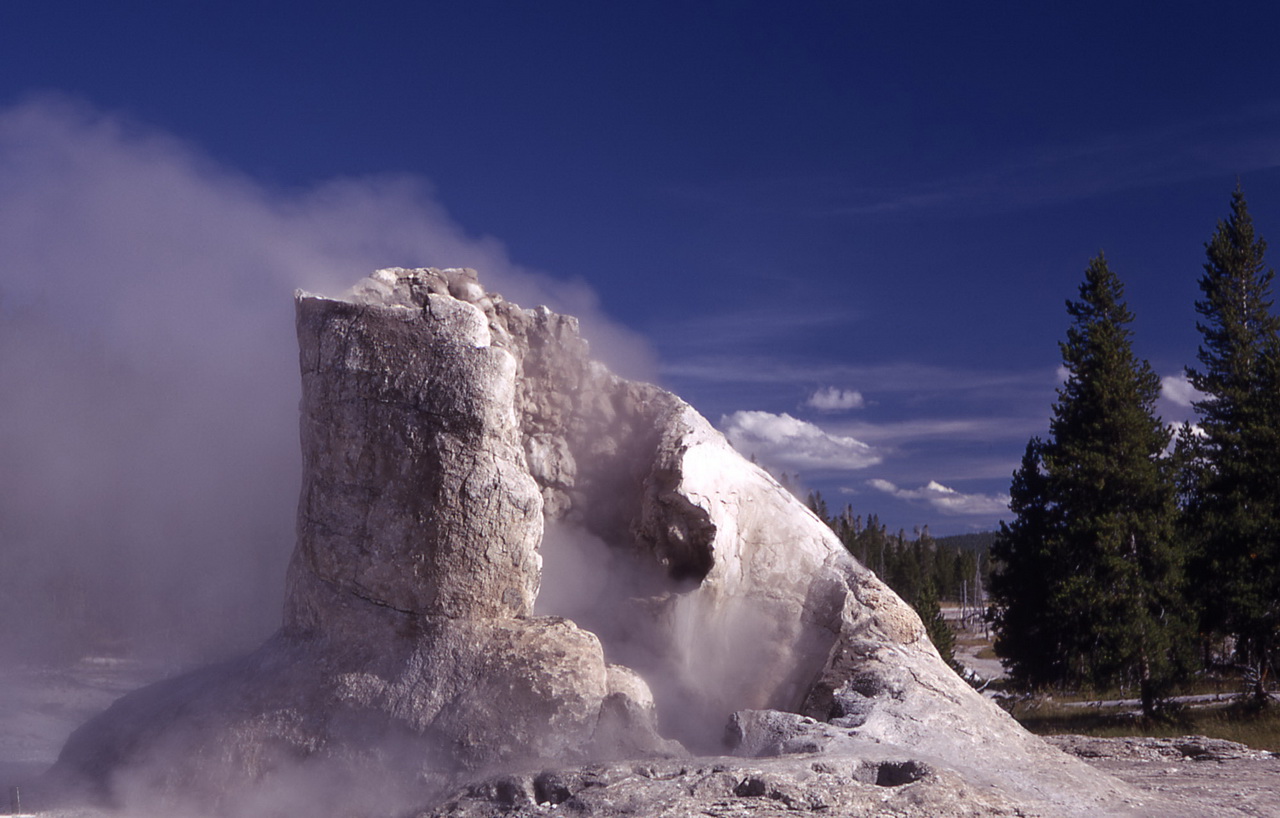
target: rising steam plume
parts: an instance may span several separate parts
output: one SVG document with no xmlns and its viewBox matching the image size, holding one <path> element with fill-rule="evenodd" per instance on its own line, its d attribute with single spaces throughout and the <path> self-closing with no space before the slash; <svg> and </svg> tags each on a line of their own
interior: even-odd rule
<svg viewBox="0 0 1280 818">
<path fill-rule="evenodd" d="M 619 370 L 644 377 L 649 371 L 644 344 L 602 316 L 590 289 L 517 267 L 494 238 L 475 238 L 453 223 L 423 180 L 404 176 L 333 180 L 302 190 L 274 191 L 209 159 L 193 146 L 129 119 L 64 97 L 41 96 L 0 111 L 0 400 L 0 640 L 6 652 L 70 658 L 88 651 L 154 649 L 201 657 L 252 644 L 278 626 L 280 589 L 293 538 L 298 485 L 297 368 L 291 313 L 294 287 L 337 292 L 366 271 L 391 262 L 464 264 L 485 268 L 494 288 L 526 303 L 545 303 L 581 316 L 597 352 Z"/>
</svg>

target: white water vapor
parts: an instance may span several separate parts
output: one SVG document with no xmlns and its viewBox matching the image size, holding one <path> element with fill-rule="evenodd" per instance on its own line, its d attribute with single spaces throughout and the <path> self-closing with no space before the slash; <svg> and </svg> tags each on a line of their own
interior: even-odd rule
<svg viewBox="0 0 1280 818">
<path fill-rule="evenodd" d="M 331 180 L 306 189 L 277 191 L 222 165 L 171 135 L 64 97 L 42 96 L 0 111 L 0 486 L 0 618 L 6 623 L 0 647 L 53 653 L 133 647 L 156 641 L 202 653 L 250 644 L 278 625 L 284 566 L 293 546 L 300 459 L 297 440 L 298 376 L 291 293 L 296 288 L 337 293 L 374 269 L 390 266 L 474 266 L 487 288 L 529 307 L 541 303 L 578 316 L 595 352 L 623 374 L 648 378 L 653 370 L 647 344 L 603 316 L 590 288 L 520 268 L 494 238 L 473 236 L 451 220 L 423 180 L 406 176 Z"/>
</svg>

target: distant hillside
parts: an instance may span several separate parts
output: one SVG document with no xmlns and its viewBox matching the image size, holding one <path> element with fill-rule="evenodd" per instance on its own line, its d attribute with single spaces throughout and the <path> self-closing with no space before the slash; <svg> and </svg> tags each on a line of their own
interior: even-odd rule
<svg viewBox="0 0 1280 818">
<path fill-rule="evenodd" d="M 960 550 L 971 551 L 982 551 L 990 548 L 998 532 L 992 531 L 939 537 L 935 539 L 938 544 L 952 547 Z"/>
</svg>

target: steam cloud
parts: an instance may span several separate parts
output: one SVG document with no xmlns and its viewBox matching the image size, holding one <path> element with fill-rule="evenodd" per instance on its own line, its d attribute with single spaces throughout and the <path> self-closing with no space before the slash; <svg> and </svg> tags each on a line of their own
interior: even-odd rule
<svg viewBox="0 0 1280 818">
<path fill-rule="evenodd" d="M 193 659 L 253 643 L 278 625 L 284 566 L 293 546 L 299 463 L 297 440 L 298 379 L 290 293 L 296 287 L 336 293 L 375 268 L 390 266 L 471 266 L 480 270 L 488 288 L 528 306 L 542 303 L 578 316 L 597 356 L 630 377 L 652 377 L 646 344 L 602 317 L 591 289 L 515 266 L 495 239 L 472 237 L 451 220 L 422 180 L 404 176 L 333 180 L 302 191 L 274 191 L 218 163 L 171 136 L 67 98 L 42 96 L 0 111 L 0 416 L 0 641 L 0 649 L 58 652 L 182 645 Z"/>
</svg>

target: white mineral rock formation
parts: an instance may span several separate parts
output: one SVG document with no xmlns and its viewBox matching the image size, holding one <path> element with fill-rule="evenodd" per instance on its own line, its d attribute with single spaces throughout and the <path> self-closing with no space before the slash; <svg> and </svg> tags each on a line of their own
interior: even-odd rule
<svg viewBox="0 0 1280 818">
<path fill-rule="evenodd" d="M 487 815 L 577 799 L 588 814 L 657 814 L 634 801 L 680 789 L 680 816 L 723 797 L 774 798 L 848 814 L 872 814 L 891 801 L 900 814 L 933 814 L 1136 814 L 1134 791 L 1044 744 L 974 692 L 942 663 L 913 611 L 843 549 L 830 530 L 763 471 L 746 461 L 691 406 L 655 386 L 625 381 L 590 359 L 574 318 L 521 308 L 485 291 L 470 270 L 392 269 L 377 272 L 340 299 L 298 294 L 304 478 L 282 630 L 251 656 L 132 693 L 72 735 L 46 785 L 79 786 L 108 801 L 148 798 L 243 814 L 257 794 L 301 781 L 338 787 L 323 805 L 334 812 L 357 802 L 366 813 L 408 802 L 446 814 Z M 651 788 L 633 763 L 575 773 L 565 765 L 645 757 L 683 784 Z M 671 762 L 686 751 L 671 738 L 700 753 L 772 756 L 768 761 Z M 562 771 L 541 778 L 501 776 L 547 767 Z"/>
</svg>

